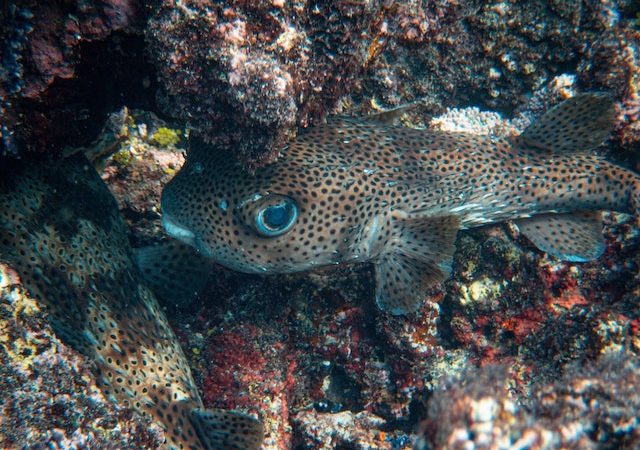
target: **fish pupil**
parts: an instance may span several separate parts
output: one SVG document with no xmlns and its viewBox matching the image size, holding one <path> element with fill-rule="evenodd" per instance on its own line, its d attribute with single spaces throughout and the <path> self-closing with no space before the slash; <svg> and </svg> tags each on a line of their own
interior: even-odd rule
<svg viewBox="0 0 640 450">
<path fill-rule="evenodd" d="M 275 229 L 280 229 L 286 226 L 290 220 L 291 212 L 290 207 L 286 204 L 283 203 L 278 205 L 268 207 L 265 211 L 263 216 L 265 224 L 270 228 Z"/>
</svg>

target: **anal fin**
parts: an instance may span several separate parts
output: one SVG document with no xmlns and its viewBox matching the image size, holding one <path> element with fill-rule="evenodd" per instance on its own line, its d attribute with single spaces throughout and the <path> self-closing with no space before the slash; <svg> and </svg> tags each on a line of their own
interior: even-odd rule
<svg viewBox="0 0 640 450">
<path fill-rule="evenodd" d="M 164 299 L 179 302 L 187 302 L 193 299 L 205 286 L 208 278 L 208 273 L 212 265 L 211 260 L 199 254 L 194 248 L 177 240 L 173 240 L 163 244 L 135 249 L 135 260 L 141 272 L 146 283 L 156 295 Z"/>
<path fill-rule="evenodd" d="M 191 421 L 204 447 L 208 450 L 259 450 L 262 444 L 264 431 L 262 423 L 253 417 L 239 412 L 223 410 L 196 410 L 191 411 Z"/>
<path fill-rule="evenodd" d="M 589 211 L 565 214 L 546 214 L 516 221 L 519 229 L 527 238 L 541 250 L 559 259 L 574 262 L 584 262 L 596 259 L 606 250 L 602 232 L 602 222 L 601 213 Z"/>
<path fill-rule="evenodd" d="M 430 286 L 445 279 L 450 274 L 452 257 L 455 249 L 455 242 L 460 220 L 454 216 L 439 216 L 402 219 L 394 220 L 394 236 L 376 262 L 376 302 L 381 309 L 395 315 L 410 313 L 419 308 Z"/>
</svg>

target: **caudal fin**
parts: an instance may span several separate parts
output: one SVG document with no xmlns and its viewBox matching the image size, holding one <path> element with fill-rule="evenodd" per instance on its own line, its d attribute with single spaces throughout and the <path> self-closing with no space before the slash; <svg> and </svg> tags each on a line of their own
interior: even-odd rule
<svg viewBox="0 0 640 450">
<path fill-rule="evenodd" d="M 191 421 L 194 426 L 203 445 L 208 450 L 259 450 L 262 444 L 264 431 L 262 423 L 253 417 L 239 412 L 213 409 L 215 410 L 193 410 L 191 417 Z"/>
</svg>

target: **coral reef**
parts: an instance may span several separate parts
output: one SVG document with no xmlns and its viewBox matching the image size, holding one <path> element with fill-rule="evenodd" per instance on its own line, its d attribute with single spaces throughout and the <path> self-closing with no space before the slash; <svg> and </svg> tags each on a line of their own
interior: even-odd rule
<svg viewBox="0 0 640 450">
<path fill-rule="evenodd" d="M 638 68 L 638 50 L 640 46 L 640 32 L 635 28 L 624 27 L 620 26 L 609 30 L 601 35 L 588 49 L 585 58 L 578 67 L 578 75 L 581 82 L 588 89 L 610 92 L 621 102 L 619 121 L 616 132 L 616 139 L 623 149 L 637 151 L 639 138 L 638 119 L 640 112 L 640 100 L 638 91 L 640 84 Z"/>
<path fill-rule="evenodd" d="M 67 9 L 62 2 L 11 1 L 1 12 L 2 30 L 0 108 L 4 151 L 17 152 L 22 149 L 57 150 L 66 145 L 86 145 L 97 133 L 107 113 L 123 105 L 158 109 L 182 121 L 209 141 L 232 148 L 252 168 L 272 160 L 299 128 L 311 125 L 333 112 L 361 114 L 421 98 L 430 113 L 440 113 L 445 108 L 469 104 L 506 112 L 518 107 L 528 94 L 543 87 L 555 74 L 576 72 L 582 88 L 610 90 L 622 104 L 617 139 L 627 147 L 635 146 L 634 119 L 637 114 L 637 33 L 632 15 L 614 0 L 573 2 L 451 1 L 290 2 L 274 1 L 246 2 L 113 0 L 102 2 L 85 2 Z"/>
<path fill-rule="evenodd" d="M 615 159 L 638 169 L 638 50 L 640 42 L 633 1 L 381 1 L 355 2 L 164 0 L 149 2 L 126 0 L 38 2 L 27 0 L 1 8 L 0 124 L 4 151 L 84 152 L 101 171 L 127 222 L 130 243 L 137 248 L 163 239 L 158 202 L 161 189 L 183 163 L 184 127 L 218 145 L 233 146 L 236 155 L 252 168 L 271 161 L 299 128 L 314 125 L 332 113 L 362 115 L 416 100 L 420 103 L 401 117 L 405 124 L 480 134 L 516 135 L 551 106 L 582 90 L 610 91 L 618 106 L 615 133 L 607 148 Z M 296 275 L 266 277 L 238 274 L 215 266 L 206 289 L 191 304 L 169 299 L 163 306 L 187 356 L 206 407 L 238 408 L 261 417 L 265 425 L 265 449 L 346 448 L 409 449 L 418 437 L 417 448 L 491 448 L 507 446 L 546 448 L 634 448 L 640 446 L 637 424 L 640 340 L 640 234 L 631 217 L 605 214 L 606 251 L 600 260 L 584 264 L 560 262 L 536 250 L 511 224 L 459 233 L 452 277 L 430 293 L 420 312 L 402 318 L 383 315 L 373 305 L 373 276 L 367 267 L 349 267 Z M 58 341 L 48 326 L 46 314 L 28 299 L 12 272 L 2 265 L 0 316 L 0 446 L 16 446 L 32 435 L 35 443 L 63 448 L 72 446 L 154 448 L 163 437 L 143 420 L 101 398 L 83 359 Z M 167 114 L 166 121 L 136 108 Z"/>
<path fill-rule="evenodd" d="M 362 114 L 375 109 L 381 104 L 394 105 L 421 98 L 431 112 L 468 103 L 509 111 L 521 104 L 526 94 L 544 86 L 555 74 L 579 70 L 582 85 L 611 90 L 633 113 L 624 117 L 625 127 L 634 122 L 637 32 L 627 20 L 620 20 L 616 2 L 519 2 L 515 1 L 469 2 L 338 2 L 330 8 L 322 3 L 294 2 L 224 3 L 193 1 L 176 8 L 167 0 L 157 8 L 145 32 L 162 79 L 165 111 L 185 120 L 209 141 L 233 146 L 239 157 L 254 167 L 273 158 L 298 127 L 319 122 L 330 111 L 348 111 Z M 632 131 L 622 132 L 619 138 L 625 142 L 633 141 Z"/>
<path fill-rule="evenodd" d="M 408 98 L 426 97 L 435 108 L 469 103 L 500 110 L 510 109 L 520 104 L 524 95 L 541 87 L 554 75 L 571 69 L 581 61 L 588 65 L 590 56 L 586 54 L 589 44 L 599 39 L 602 33 L 615 27 L 618 20 L 615 2 L 550 2 L 537 1 L 525 2 L 496 0 L 484 2 L 425 2 L 424 11 L 433 11 L 418 21 L 424 33 L 411 33 L 403 39 L 391 40 L 378 59 L 372 62 L 362 81 L 368 92 L 375 92 L 378 102 L 397 104 Z"/>
<path fill-rule="evenodd" d="M 48 323 L 48 316 L 38 303 L 27 295 L 16 273 L 6 265 L 0 263 L 0 448 L 49 448 L 53 449 L 86 448 L 158 449 L 164 439 L 161 429 L 134 414 L 131 410 L 117 406 L 103 396 L 97 386 L 88 361 L 83 357 L 63 344 L 55 335 Z"/>
<path fill-rule="evenodd" d="M 184 162 L 184 155 L 181 145 L 184 132 L 179 129 L 173 128 L 153 114 L 137 110 L 124 109 L 107 123 L 116 123 L 118 131 L 115 135 L 111 128 L 106 127 L 96 141 L 89 147 L 80 149 L 101 169 L 102 177 L 117 200 L 121 211 L 128 226 L 130 242 L 134 247 L 141 247 L 157 240 L 163 234 L 160 211 L 160 194 L 163 186 L 169 181 Z"/>
<path fill-rule="evenodd" d="M 335 413 L 319 413 L 313 410 L 302 412 L 296 416 L 295 421 L 303 437 L 303 441 L 295 444 L 300 447 L 305 448 L 326 449 L 326 450 L 346 447 L 356 449 L 370 449 L 389 448 L 389 442 L 395 437 L 379 430 L 386 422 L 382 419 L 365 411 L 355 414 L 350 411 Z"/>
<path fill-rule="evenodd" d="M 146 29 L 147 40 L 161 77 L 166 111 L 185 120 L 209 141 L 233 145 L 239 156 L 249 163 L 258 164 L 268 158 L 273 158 L 294 134 L 297 126 L 305 126 L 324 117 L 325 112 L 353 87 L 357 77 L 370 59 L 369 48 L 383 32 L 384 5 L 381 1 L 361 2 L 342 1 L 336 2 L 277 1 L 245 2 L 184 1 L 178 9 L 172 1 L 161 1 Z"/>
</svg>

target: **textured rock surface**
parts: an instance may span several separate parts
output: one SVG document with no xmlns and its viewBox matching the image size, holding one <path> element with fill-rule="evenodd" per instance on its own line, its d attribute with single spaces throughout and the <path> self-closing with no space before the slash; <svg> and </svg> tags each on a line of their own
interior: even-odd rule
<svg viewBox="0 0 640 450">
<path fill-rule="evenodd" d="M 523 448 L 556 449 L 636 448 L 640 441 L 640 418 L 637 413 L 640 403 L 640 398 L 635 387 L 640 380 L 640 360 L 637 355 L 613 352 L 586 366 L 569 367 L 566 374 L 557 381 L 536 386 L 536 393 L 531 398 L 519 398 L 511 393 L 510 381 L 505 367 L 490 367 L 466 373 L 462 377 L 445 381 L 435 392 L 429 406 L 428 419 L 421 425 L 421 435 L 416 444 L 416 450 L 439 448 Z"/>
<path fill-rule="evenodd" d="M 146 35 L 162 81 L 167 112 L 186 120 L 208 140 L 235 145 L 238 153 L 245 161 L 259 163 L 267 157 L 271 159 L 295 132 L 297 125 L 305 126 L 323 117 L 326 110 L 353 87 L 357 76 L 370 59 L 369 48 L 382 32 L 385 9 L 382 1 L 361 2 L 343 1 L 333 2 L 277 1 L 242 2 L 184 1 L 178 9 L 172 0 L 161 1 L 147 28 Z"/>
<path fill-rule="evenodd" d="M 1 144 L 0 153 L 16 154 L 25 151 L 59 151 L 66 146 L 76 146 L 90 142 L 99 131 L 108 113 L 119 107 L 125 97 L 130 106 L 137 104 L 149 107 L 153 102 L 153 90 L 143 88 L 143 77 L 151 88 L 154 83 L 153 70 L 144 60 L 141 38 L 131 33 L 139 32 L 145 21 L 145 9 L 139 0 L 116 0 L 72 2 L 57 0 L 43 2 L 35 0 L 13 0 L 4 3 L 0 10 L 0 119 Z"/>
<path fill-rule="evenodd" d="M 577 72 L 581 88 L 611 91 L 623 105 L 617 139 L 628 148 L 637 146 L 634 129 L 637 115 L 638 33 L 634 23 L 637 5 L 622 1 L 540 1 L 522 2 L 507 0 L 458 2 L 446 0 L 353 2 L 269 1 L 249 2 L 109 0 L 84 2 L 67 7 L 65 1 L 42 2 L 12 0 L 0 12 L 2 27 L 0 107 L 4 151 L 55 150 L 89 142 L 98 132 L 107 113 L 123 105 L 156 108 L 156 91 L 162 111 L 184 122 L 207 139 L 223 145 L 233 145 L 238 156 L 253 167 L 274 158 L 299 127 L 319 122 L 330 112 L 363 113 L 421 98 L 430 113 L 439 113 L 444 108 L 470 104 L 507 112 L 519 106 L 527 95 L 545 85 L 555 74 Z"/>
</svg>

